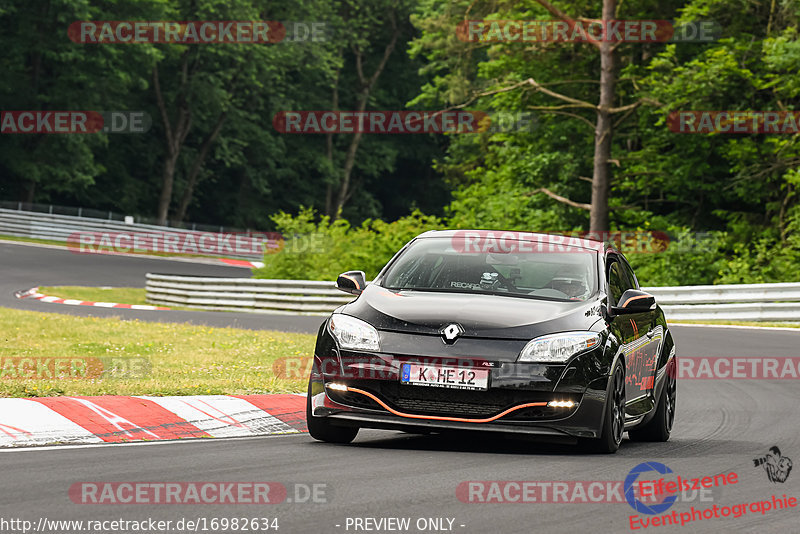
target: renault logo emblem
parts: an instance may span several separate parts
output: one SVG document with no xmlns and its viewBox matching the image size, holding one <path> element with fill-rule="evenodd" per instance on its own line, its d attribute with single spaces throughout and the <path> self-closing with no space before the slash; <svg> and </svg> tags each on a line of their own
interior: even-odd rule
<svg viewBox="0 0 800 534">
<path fill-rule="evenodd" d="M 440 332 L 443 337 L 443 341 L 447 344 L 451 344 L 455 342 L 459 336 L 463 334 L 464 332 L 463 328 L 459 324 L 453 323 L 441 329 Z"/>
</svg>

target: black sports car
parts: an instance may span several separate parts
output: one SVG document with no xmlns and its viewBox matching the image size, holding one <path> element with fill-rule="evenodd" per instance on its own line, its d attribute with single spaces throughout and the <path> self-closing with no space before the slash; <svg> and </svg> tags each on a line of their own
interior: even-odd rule
<svg viewBox="0 0 800 534">
<path fill-rule="evenodd" d="M 313 439 L 344 444 L 353 440 L 361 427 L 427 432 L 471 430 L 532 434 L 543 438 L 580 442 L 599 452 L 616 452 L 626 430 L 631 440 L 667 441 L 674 421 L 676 394 L 675 349 L 664 315 L 653 296 L 642 291 L 624 255 L 598 241 L 532 233 L 476 231 L 432 231 L 421 234 L 400 250 L 369 285 L 362 271 L 349 271 L 339 276 L 336 287 L 359 297 L 336 310 L 319 329 L 308 392 L 307 423 Z"/>
</svg>

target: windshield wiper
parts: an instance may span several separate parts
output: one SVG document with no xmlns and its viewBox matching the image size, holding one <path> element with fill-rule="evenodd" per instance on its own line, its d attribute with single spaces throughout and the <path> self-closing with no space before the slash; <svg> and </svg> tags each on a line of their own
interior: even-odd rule
<svg viewBox="0 0 800 534">
<path fill-rule="evenodd" d="M 557 302 L 586 302 L 584 301 L 577 301 L 566 298 L 552 297 L 536 295 L 532 295 L 527 293 L 503 292 L 481 290 L 459 289 L 429 288 L 408 287 L 394 288 L 389 286 L 384 288 L 393 291 L 408 291 L 431 292 L 461 294 L 468 294 L 498 296 L 514 297 Z"/>
</svg>

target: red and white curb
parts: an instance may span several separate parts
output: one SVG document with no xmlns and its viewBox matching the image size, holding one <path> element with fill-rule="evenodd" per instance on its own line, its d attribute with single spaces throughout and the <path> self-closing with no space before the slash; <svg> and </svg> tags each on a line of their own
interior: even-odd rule
<svg viewBox="0 0 800 534">
<path fill-rule="evenodd" d="M 306 395 L 288 394 L 228 396 L 223 395 L 171 397 L 131 396 L 12 398 L 0 398 L 0 447 L 18 447 L 60 444 L 85 444 L 169 440 L 197 438 L 240 437 L 299 433 L 307 431 L 305 420 Z"/>
<path fill-rule="evenodd" d="M 21 299 L 29 298 L 43 302 L 48 303 L 82 306 L 90 306 L 108 308 L 143 310 L 153 311 L 170 310 L 168 307 L 160 307 L 148 305 L 136 305 L 106 302 L 83 301 L 74 299 L 65 299 L 53 296 L 44 295 L 38 292 L 38 286 L 28 290 L 20 291 L 15 293 L 15 297 Z"/>
<path fill-rule="evenodd" d="M 224 258 L 219 260 L 227 264 L 239 267 L 262 268 L 266 265 L 262 262 Z"/>
</svg>

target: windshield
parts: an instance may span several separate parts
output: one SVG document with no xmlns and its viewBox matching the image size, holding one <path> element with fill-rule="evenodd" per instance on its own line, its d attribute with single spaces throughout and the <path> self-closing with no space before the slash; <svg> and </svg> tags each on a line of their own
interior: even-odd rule
<svg viewBox="0 0 800 534">
<path fill-rule="evenodd" d="M 419 239 L 412 243 L 388 269 L 380 285 L 388 289 L 493 294 L 520 297 L 583 301 L 592 296 L 597 288 L 597 255 L 594 250 L 576 247 L 545 251 L 525 252 L 526 247 L 509 247 L 513 252 L 465 252 L 454 248 L 449 237 Z"/>
</svg>

